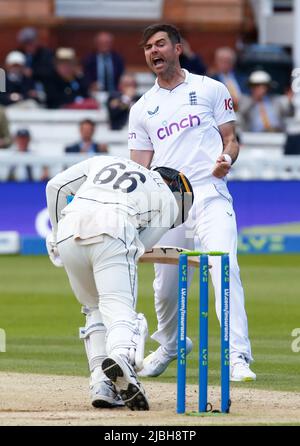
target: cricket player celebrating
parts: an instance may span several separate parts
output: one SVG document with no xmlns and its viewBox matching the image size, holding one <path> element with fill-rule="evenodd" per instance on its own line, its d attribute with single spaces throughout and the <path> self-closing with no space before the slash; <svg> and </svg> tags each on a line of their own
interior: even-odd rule
<svg viewBox="0 0 300 446">
<path fill-rule="evenodd" d="M 201 251 L 224 251 L 230 253 L 231 308 L 230 354 L 232 381 L 247 381 L 257 379 L 249 366 L 252 359 L 244 301 L 244 294 L 240 278 L 237 257 L 237 232 L 235 215 L 232 204 L 232 198 L 226 186 L 226 176 L 238 156 L 239 148 L 235 133 L 233 103 L 228 91 L 223 84 L 208 77 L 192 74 L 180 68 L 179 59 L 182 49 L 180 34 L 174 26 L 165 24 L 150 25 L 144 32 L 142 43 L 147 64 L 157 77 L 155 84 L 131 109 L 129 120 L 129 147 L 132 159 L 145 167 L 163 165 L 180 170 L 189 177 L 194 190 L 195 200 L 188 220 L 182 225 L 169 231 L 160 241 L 160 245 L 178 246 L 194 250 L 194 236 L 198 237 Z M 160 343 L 160 347 L 146 358 L 140 376 L 159 376 L 177 356 L 177 290 L 176 286 L 178 273 L 176 266 L 164 265 L 155 265 L 154 293 L 158 327 L 152 338 Z M 217 315 L 220 321 L 220 304 L 221 298 L 220 279 L 220 261 L 216 258 L 211 258 L 211 275 L 215 293 Z M 187 353 L 192 349 L 191 340 L 187 339 Z"/>
<path fill-rule="evenodd" d="M 149 406 L 145 392 L 136 375 L 136 370 L 142 368 L 144 356 L 144 345 L 147 334 L 147 323 L 145 317 L 135 312 L 137 289 L 137 263 L 144 250 L 152 247 L 170 227 L 176 224 L 182 225 L 184 212 L 179 213 L 190 200 L 185 200 L 185 192 L 192 196 L 190 184 L 184 175 L 173 169 L 163 168 L 151 171 L 129 160 L 108 156 L 98 156 L 83 161 L 58 174 L 48 182 L 46 190 L 47 202 L 52 230 L 47 239 L 47 246 L 50 258 L 56 266 L 64 266 L 74 294 L 82 306 L 82 310 L 86 317 L 86 326 L 80 330 L 80 336 L 84 341 L 90 372 L 90 391 L 93 407 L 116 407 L 125 405 L 134 410 L 148 410 Z M 67 199 L 71 195 L 75 197 L 67 206 Z"/>
</svg>

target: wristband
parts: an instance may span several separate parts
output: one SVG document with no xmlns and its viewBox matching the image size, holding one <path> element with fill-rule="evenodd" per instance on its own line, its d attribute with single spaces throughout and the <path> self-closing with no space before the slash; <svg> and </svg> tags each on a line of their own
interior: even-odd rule
<svg viewBox="0 0 300 446">
<path fill-rule="evenodd" d="M 232 164 L 232 159 L 230 155 L 228 154 L 223 154 L 223 158 L 224 157 L 226 162 L 228 162 L 231 166 Z"/>
</svg>

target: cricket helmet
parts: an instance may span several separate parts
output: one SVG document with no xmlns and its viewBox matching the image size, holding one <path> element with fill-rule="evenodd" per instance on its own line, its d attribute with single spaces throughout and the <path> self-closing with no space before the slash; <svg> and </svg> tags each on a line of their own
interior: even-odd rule
<svg viewBox="0 0 300 446">
<path fill-rule="evenodd" d="M 167 167 L 156 167 L 152 169 L 158 172 L 165 181 L 168 186 L 174 195 L 178 206 L 179 212 L 176 220 L 172 228 L 180 225 L 185 222 L 188 217 L 189 210 L 192 206 L 194 200 L 194 196 L 193 189 L 190 182 L 186 176 L 181 172 L 175 169 Z"/>
</svg>

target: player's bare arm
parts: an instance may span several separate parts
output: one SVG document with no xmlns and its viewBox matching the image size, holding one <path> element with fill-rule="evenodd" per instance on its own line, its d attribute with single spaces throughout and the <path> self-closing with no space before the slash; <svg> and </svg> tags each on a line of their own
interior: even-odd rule
<svg viewBox="0 0 300 446">
<path fill-rule="evenodd" d="M 130 156 L 131 160 L 147 168 L 149 168 L 153 157 L 153 154 L 154 152 L 150 150 L 131 150 L 130 152 Z"/>
<path fill-rule="evenodd" d="M 213 175 L 218 178 L 222 178 L 227 175 L 230 169 L 232 164 L 236 161 L 239 153 L 239 145 L 236 137 L 235 126 L 234 122 L 229 122 L 219 126 L 219 130 L 223 141 L 223 147 L 224 147 L 222 155 L 219 156 L 216 161 L 216 164 L 213 171 Z"/>
</svg>

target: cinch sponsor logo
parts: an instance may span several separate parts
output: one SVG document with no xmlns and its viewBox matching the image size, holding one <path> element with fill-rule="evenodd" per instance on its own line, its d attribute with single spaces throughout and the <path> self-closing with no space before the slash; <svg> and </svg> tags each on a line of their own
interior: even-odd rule
<svg viewBox="0 0 300 446">
<path fill-rule="evenodd" d="M 200 124 L 200 120 L 199 116 L 190 114 L 189 116 L 184 118 L 179 122 L 173 122 L 170 124 L 164 127 L 159 128 L 157 132 L 157 134 L 158 138 L 162 140 L 170 136 L 175 132 L 179 132 L 182 129 L 190 127 L 199 126 Z"/>
</svg>

